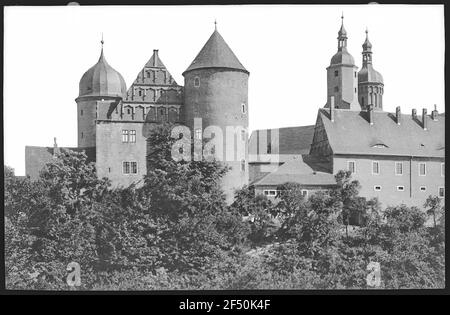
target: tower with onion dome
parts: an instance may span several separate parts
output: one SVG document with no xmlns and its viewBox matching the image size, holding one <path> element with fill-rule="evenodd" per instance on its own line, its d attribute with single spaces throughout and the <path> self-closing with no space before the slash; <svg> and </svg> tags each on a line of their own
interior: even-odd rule
<svg viewBox="0 0 450 315">
<path fill-rule="evenodd" d="M 125 81 L 120 73 L 111 67 L 107 62 L 104 55 L 103 48 L 104 42 L 102 38 L 101 43 L 102 45 L 100 57 L 97 63 L 84 73 L 79 84 L 79 95 L 76 99 L 77 107 L 78 129 L 78 147 L 83 148 L 96 146 L 96 120 L 100 117 L 107 114 L 109 109 L 116 106 L 110 106 L 120 102 L 126 95 L 127 91 Z"/>
<path fill-rule="evenodd" d="M 185 81 L 184 88 L 184 117 L 185 123 L 190 129 L 195 143 L 202 139 L 207 141 L 214 140 L 212 146 L 205 146 L 204 153 L 209 154 L 224 162 L 231 168 L 222 180 L 222 186 L 229 202 L 233 199 L 235 189 L 239 189 L 248 182 L 248 147 L 247 140 L 249 118 L 248 113 L 248 83 L 249 73 L 241 63 L 216 28 L 206 43 L 190 65 L 183 73 Z"/>
<path fill-rule="evenodd" d="M 329 67 L 327 67 L 327 102 L 325 107 L 329 107 L 331 102 L 331 97 L 334 96 L 334 104 L 335 108 L 340 109 L 360 110 L 361 108 L 358 101 L 357 80 L 357 68 L 355 65 L 354 59 L 347 49 L 347 33 L 344 27 L 342 14 L 342 22 L 341 27 L 338 33 L 338 50 L 331 60 Z"/>
<path fill-rule="evenodd" d="M 379 111 L 383 111 L 383 101 L 382 99 L 384 91 L 384 86 L 383 79 L 382 75 L 373 68 L 372 61 L 372 45 L 369 40 L 368 35 L 368 31 L 366 28 L 366 37 L 365 41 L 362 46 L 363 50 L 362 53 L 362 61 L 363 59 L 362 67 L 358 74 L 358 88 L 359 102 L 364 110 L 368 105 L 373 105 L 373 109 Z"/>
</svg>

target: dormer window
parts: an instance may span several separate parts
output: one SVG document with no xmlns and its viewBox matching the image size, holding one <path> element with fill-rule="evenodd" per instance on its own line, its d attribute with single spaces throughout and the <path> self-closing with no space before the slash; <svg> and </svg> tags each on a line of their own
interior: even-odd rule
<svg viewBox="0 0 450 315">
<path fill-rule="evenodd" d="M 371 146 L 374 148 L 388 148 L 388 146 L 382 143 L 378 143 Z"/>
</svg>

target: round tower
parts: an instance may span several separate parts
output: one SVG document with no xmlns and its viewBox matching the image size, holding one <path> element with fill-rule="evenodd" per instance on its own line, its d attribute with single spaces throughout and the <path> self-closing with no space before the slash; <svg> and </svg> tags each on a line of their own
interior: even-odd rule
<svg viewBox="0 0 450 315">
<path fill-rule="evenodd" d="M 382 75 L 373 68 L 372 63 L 372 45 L 369 40 L 368 35 L 368 31 L 366 28 L 366 37 L 365 41 L 362 46 L 363 47 L 362 58 L 363 62 L 362 67 L 358 74 L 358 90 L 359 102 L 364 110 L 370 105 L 373 105 L 374 110 L 383 111 L 383 104 L 382 99 L 384 91 L 384 86 L 383 79 Z"/>
<path fill-rule="evenodd" d="M 203 138 L 207 141 L 216 137 L 221 138 L 215 144 L 223 148 L 215 147 L 212 151 L 216 159 L 223 161 L 231 168 L 223 179 L 222 185 L 229 203 L 233 200 L 235 190 L 248 183 L 248 83 L 249 73 L 240 62 L 219 33 L 216 28 L 209 39 L 191 64 L 183 73 L 185 81 L 184 88 L 184 115 L 186 125 L 191 129 L 192 137 L 195 141 Z"/>
<path fill-rule="evenodd" d="M 355 66 L 354 59 L 351 54 L 347 50 L 347 33 L 344 27 L 343 20 L 343 15 L 341 16 L 342 22 L 341 27 L 338 33 L 338 51 L 331 59 L 329 68 L 327 66 L 327 103 L 325 107 L 329 107 L 330 105 L 331 96 L 334 96 L 335 102 L 335 108 L 340 109 L 360 110 L 360 106 L 358 102 L 357 83 L 357 67 Z"/>
<path fill-rule="evenodd" d="M 100 112 L 109 110 L 105 108 L 99 108 L 99 106 L 109 106 L 106 104 L 117 103 L 123 98 L 127 91 L 125 82 L 121 74 L 110 66 L 105 59 L 103 51 L 103 38 L 101 42 L 102 45 L 100 57 L 98 61 L 95 65 L 85 72 L 80 81 L 79 86 L 79 95 L 75 100 L 77 104 L 78 130 L 78 147 L 92 147 L 96 145 L 96 128 L 95 124 Z"/>
</svg>

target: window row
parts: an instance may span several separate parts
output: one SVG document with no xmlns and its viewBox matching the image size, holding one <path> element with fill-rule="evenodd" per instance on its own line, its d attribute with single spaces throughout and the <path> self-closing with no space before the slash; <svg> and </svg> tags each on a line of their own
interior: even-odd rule
<svg viewBox="0 0 450 315">
<path fill-rule="evenodd" d="M 138 167 L 137 162 L 134 162 L 124 161 L 122 166 L 122 170 L 124 175 L 133 175 L 138 174 Z"/>
<path fill-rule="evenodd" d="M 122 142 L 125 143 L 135 143 L 136 141 L 136 130 L 122 130 Z"/>
<path fill-rule="evenodd" d="M 445 187 L 441 186 L 439 187 L 437 192 L 439 197 L 444 198 L 445 196 Z M 405 191 L 405 186 L 401 185 L 397 186 L 396 185 L 396 190 L 399 191 Z M 375 185 L 374 188 L 375 191 L 380 191 L 382 190 L 382 186 L 380 185 Z M 419 190 L 423 192 L 427 191 L 427 187 L 425 186 L 421 186 L 420 185 Z"/>
<path fill-rule="evenodd" d="M 274 189 L 268 189 L 263 191 L 264 195 L 270 197 L 276 197 L 278 192 L 278 190 Z M 305 198 L 309 197 L 308 196 L 308 190 L 304 189 L 301 190 L 301 195 Z"/>
<path fill-rule="evenodd" d="M 404 174 L 404 169 L 403 162 L 395 162 L 394 172 L 396 176 L 397 175 L 400 176 Z M 376 161 L 372 161 L 372 174 L 374 175 L 378 175 L 380 174 L 381 170 L 380 162 Z M 426 176 L 427 170 L 426 164 L 425 162 L 422 162 L 418 163 L 418 175 L 421 176 Z M 356 173 L 356 162 L 354 161 L 347 161 L 347 170 L 348 170 L 352 173 Z M 441 163 L 441 176 L 445 176 L 445 163 Z"/>
</svg>

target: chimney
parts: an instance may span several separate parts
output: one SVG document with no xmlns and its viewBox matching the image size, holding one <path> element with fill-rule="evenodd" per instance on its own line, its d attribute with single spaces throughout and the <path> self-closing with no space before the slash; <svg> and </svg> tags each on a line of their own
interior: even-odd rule
<svg viewBox="0 0 450 315">
<path fill-rule="evenodd" d="M 153 62 L 153 66 L 156 67 L 157 67 L 158 63 L 157 61 L 159 60 L 158 51 L 157 49 L 154 49 L 153 52 L 154 57 Z"/>
<path fill-rule="evenodd" d="M 396 109 L 396 121 L 399 126 L 401 122 L 401 111 L 400 106 L 397 106 Z"/>
<path fill-rule="evenodd" d="M 427 109 L 425 108 L 423 108 L 422 113 L 422 126 L 424 130 L 427 130 Z"/>
<path fill-rule="evenodd" d="M 371 103 L 370 106 L 369 104 L 367 108 L 368 116 L 368 120 L 371 126 L 372 125 L 374 124 L 373 113 L 373 106 Z"/>
<path fill-rule="evenodd" d="M 417 119 L 417 111 L 414 107 L 414 109 L 412 109 L 412 118 L 413 120 Z"/>
<path fill-rule="evenodd" d="M 434 108 L 433 112 L 432 110 L 431 116 L 432 120 L 437 121 L 438 119 L 437 120 L 438 113 L 437 108 L 435 103 Z"/>
<path fill-rule="evenodd" d="M 334 96 L 331 96 L 330 99 L 330 118 L 331 122 L 334 122 L 334 116 L 335 112 L 334 114 L 335 109 Z"/>
<path fill-rule="evenodd" d="M 56 137 L 54 137 L 54 147 L 53 156 L 56 157 L 59 153 L 60 152 L 56 141 Z"/>
</svg>

